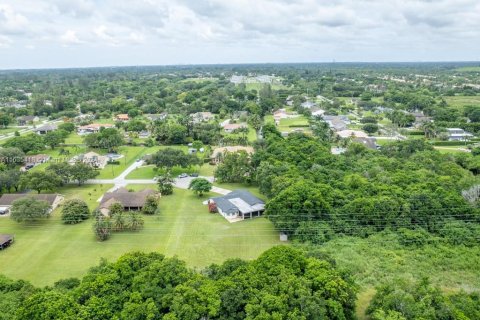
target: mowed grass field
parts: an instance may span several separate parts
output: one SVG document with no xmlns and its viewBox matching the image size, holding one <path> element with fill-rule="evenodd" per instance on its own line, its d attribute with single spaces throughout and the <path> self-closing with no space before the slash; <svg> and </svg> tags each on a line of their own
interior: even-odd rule
<svg viewBox="0 0 480 320">
<path fill-rule="evenodd" d="M 8 218 L 0 218 L 0 233 L 15 234 L 15 244 L 0 253 L 0 273 L 15 279 L 25 279 L 38 286 L 49 285 L 60 279 L 71 277 L 81 277 L 89 268 L 98 264 L 102 257 L 112 261 L 128 251 L 157 251 L 169 256 L 177 256 L 187 262 L 190 267 L 204 267 L 212 263 L 220 263 L 229 258 L 253 259 L 267 249 L 280 243 L 278 234 L 267 219 L 261 218 L 231 224 L 218 214 L 211 214 L 202 203 L 208 196 L 198 197 L 189 190 L 174 189 L 174 195 L 162 197 L 160 201 L 160 215 L 144 216 L 145 228 L 138 232 L 130 232 L 114 233 L 108 241 L 97 242 L 92 230 L 92 218 L 77 225 L 63 225 L 60 219 L 60 210 L 56 210 L 50 219 L 34 224 L 19 224 Z M 67 198 L 77 197 L 87 200 L 92 208 L 96 206 L 98 198 L 112 186 L 89 185 L 78 188 L 72 187 L 63 192 Z M 127 188 L 142 189 L 148 186 L 132 185 Z"/>
<path fill-rule="evenodd" d="M 475 105 L 479 106 L 480 104 L 480 96 L 447 96 L 449 97 L 444 97 L 445 101 L 450 105 L 454 107 L 456 107 L 463 111 L 463 107 L 470 105 Z"/>
</svg>

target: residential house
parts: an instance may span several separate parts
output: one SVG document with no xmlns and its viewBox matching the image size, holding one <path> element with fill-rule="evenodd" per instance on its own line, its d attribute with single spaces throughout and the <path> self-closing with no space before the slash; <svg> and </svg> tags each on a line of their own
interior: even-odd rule
<svg viewBox="0 0 480 320">
<path fill-rule="evenodd" d="M 376 150 L 378 149 L 378 145 L 376 143 L 376 139 L 373 137 L 355 137 L 351 140 L 355 142 L 363 145 L 369 149 Z"/>
<path fill-rule="evenodd" d="M 101 129 L 102 128 L 112 128 L 116 127 L 112 124 L 102 124 L 95 123 L 86 125 L 82 126 L 79 126 L 77 129 L 77 134 L 81 135 L 85 135 L 93 133 L 98 133 Z"/>
<path fill-rule="evenodd" d="M 19 126 L 24 126 L 28 124 L 30 124 L 34 122 L 38 122 L 40 120 L 38 116 L 28 115 L 24 116 L 17 117 L 17 122 Z"/>
<path fill-rule="evenodd" d="M 472 138 L 474 136 L 473 135 L 460 128 L 447 128 L 448 138 L 449 141 L 466 141 Z"/>
<path fill-rule="evenodd" d="M 317 117 L 323 117 L 323 115 L 324 115 L 326 111 L 322 109 L 315 107 L 314 107 L 310 109 L 311 113 L 312 116 Z"/>
<path fill-rule="evenodd" d="M 87 122 L 92 121 L 96 118 L 95 117 L 93 114 L 80 114 L 74 118 L 74 122 L 77 123 Z"/>
<path fill-rule="evenodd" d="M 74 164 L 78 162 L 82 162 L 91 166 L 95 168 L 102 169 L 106 166 L 110 159 L 108 156 L 100 155 L 94 152 L 88 152 L 88 153 L 77 155 L 79 156 L 74 156 L 69 162 L 70 164 Z"/>
<path fill-rule="evenodd" d="M 146 114 L 145 117 L 151 121 L 161 121 L 166 119 L 168 115 L 168 113 L 164 112 L 160 114 Z"/>
<path fill-rule="evenodd" d="M 54 131 L 58 129 L 57 125 L 53 124 L 46 124 L 36 128 L 35 131 L 37 134 L 42 135 L 46 134 L 49 132 Z"/>
<path fill-rule="evenodd" d="M 413 112 L 409 114 L 413 115 L 415 118 L 415 120 L 413 125 L 417 128 L 421 127 L 424 123 L 432 122 L 432 118 L 425 115 L 424 114 L 423 112 Z"/>
<path fill-rule="evenodd" d="M 242 151 L 244 151 L 251 155 L 254 151 L 253 147 L 247 146 L 227 146 L 223 147 L 215 148 L 212 153 L 210 157 L 210 163 L 213 164 L 217 164 L 221 162 L 226 152 L 227 153 L 232 153 Z"/>
<path fill-rule="evenodd" d="M 214 115 L 210 112 L 199 112 L 191 114 L 190 115 L 191 118 L 194 123 L 206 122 L 214 119 Z"/>
<path fill-rule="evenodd" d="M 290 95 L 286 98 L 285 103 L 288 106 L 293 106 L 293 96 Z"/>
<path fill-rule="evenodd" d="M 50 207 L 50 211 L 53 211 L 63 200 L 63 196 L 56 194 L 3 194 L 0 198 L 0 214 L 4 215 L 8 215 L 12 205 L 15 200 L 22 199 L 28 197 L 33 198 L 36 200 L 46 201 Z"/>
<path fill-rule="evenodd" d="M 335 131 L 339 131 L 346 130 L 348 125 L 349 123 L 350 125 L 350 121 L 347 116 L 343 115 L 338 116 L 324 115 L 323 116 L 324 121 L 331 127 L 329 128 L 333 129 Z"/>
<path fill-rule="evenodd" d="M 300 116 L 297 113 L 293 112 L 287 112 L 287 110 L 285 109 L 279 109 L 274 112 L 273 113 L 273 117 L 276 125 L 279 125 L 280 121 L 280 120 L 285 119 L 292 118 L 296 118 Z"/>
<path fill-rule="evenodd" d="M 117 114 L 114 119 L 116 121 L 125 122 L 129 121 L 129 115 L 127 114 Z"/>
<path fill-rule="evenodd" d="M 120 188 L 112 192 L 105 193 L 100 202 L 99 208 L 101 213 L 106 216 L 110 215 L 109 214 L 109 207 L 115 203 L 120 203 L 125 211 L 137 211 L 142 210 L 149 196 L 160 196 L 159 193 L 151 189 L 145 189 L 141 191 L 135 192 L 130 192 L 125 188 Z"/>
<path fill-rule="evenodd" d="M 307 109 L 311 109 L 311 108 L 316 106 L 318 105 L 314 102 L 308 101 L 301 103 L 301 107 Z"/>
<path fill-rule="evenodd" d="M 215 210 L 230 222 L 234 222 L 261 216 L 265 209 L 265 202 L 246 190 L 235 190 L 223 196 L 210 198 L 208 204 L 211 211 Z"/>
<path fill-rule="evenodd" d="M 236 124 L 235 123 L 231 124 L 230 123 L 225 125 L 224 124 L 223 128 L 226 133 L 231 133 L 235 131 L 236 130 L 243 128 L 247 128 L 249 127 L 245 124 L 244 123 Z"/>
<path fill-rule="evenodd" d="M 357 130 L 342 130 L 336 132 L 337 135 L 342 138 L 369 138 L 368 134 L 363 131 Z"/>
</svg>

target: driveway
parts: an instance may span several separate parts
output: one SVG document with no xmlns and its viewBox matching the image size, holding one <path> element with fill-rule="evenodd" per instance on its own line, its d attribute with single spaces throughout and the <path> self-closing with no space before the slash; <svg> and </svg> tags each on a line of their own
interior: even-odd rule
<svg viewBox="0 0 480 320">
<path fill-rule="evenodd" d="M 112 192 L 116 190 L 129 184 L 150 184 L 154 185 L 158 183 L 152 179 L 126 179 L 129 173 L 140 167 L 144 164 L 143 160 L 139 161 L 136 161 L 126 169 L 117 177 L 113 179 L 91 179 L 86 181 L 85 184 L 113 184 L 113 187 L 106 192 Z M 190 177 L 178 178 L 174 179 L 174 186 L 181 189 L 188 189 L 190 183 L 195 177 Z M 214 186 L 212 186 L 212 192 L 224 195 L 232 191 L 230 190 Z M 204 178 L 213 183 L 215 177 L 207 176 L 201 176 L 199 177 Z M 102 200 L 100 198 L 98 201 Z"/>
</svg>

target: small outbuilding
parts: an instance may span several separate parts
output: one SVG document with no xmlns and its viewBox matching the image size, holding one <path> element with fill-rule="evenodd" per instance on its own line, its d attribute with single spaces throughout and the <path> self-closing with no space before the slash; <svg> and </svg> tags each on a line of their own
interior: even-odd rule
<svg viewBox="0 0 480 320">
<path fill-rule="evenodd" d="M 0 234 L 0 250 L 2 250 L 8 247 L 13 243 L 14 239 L 14 235 L 8 234 Z"/>
</svg>

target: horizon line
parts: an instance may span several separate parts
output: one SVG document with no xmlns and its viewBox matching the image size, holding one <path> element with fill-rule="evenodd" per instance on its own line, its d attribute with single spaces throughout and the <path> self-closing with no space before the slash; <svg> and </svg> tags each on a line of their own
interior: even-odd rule
<svg viewBox="0 0 480 320">
<path fill-rule="evenodd" d="M 260 65 L 291 65 L 326 64 L 404 64 L 432 64 L 436 63 L 439 64 L 443 63 L 450 64 L 459 63 L 463 64 L 476 63 L 480 63 L 480 60 L 435 60 L 425 61 L 427 60 L 397 61 L 338 61 L 334 60 L 332 61 L 322 61 L 300 62 L 244 62 L 222 63 L 192 63 L 158 64 L 150 64 L 112 65 L 92 66 L 74 67 L 76 66 L 68 67 L 48 67 L 26 68 L 12 68 L 0 69 L 0 72 L 17 71 L 35 71 L 58 70 L 90 69 L 106 69 L 127 68 L 150 67 L 191 67 L 200 66 L 198 67 L 207 66 L 211 67 L 214 66 L 237 66 Z"/>
</svg>

